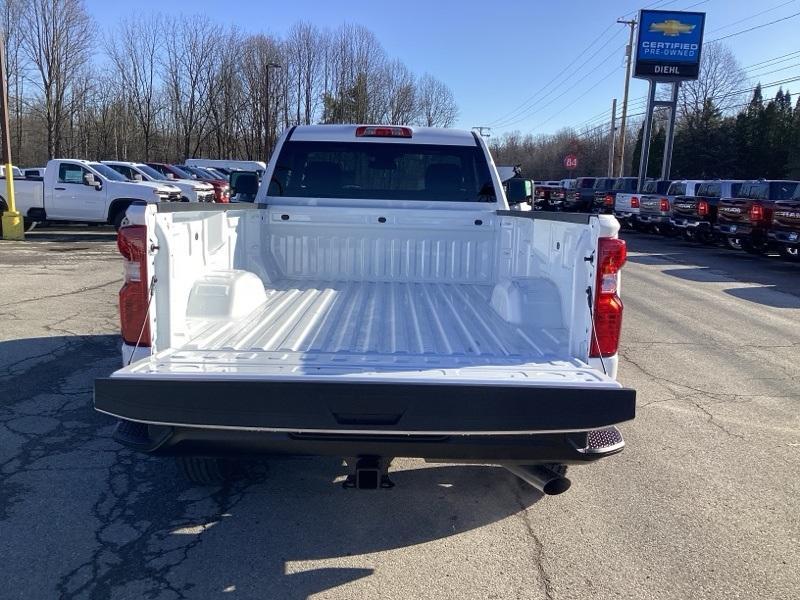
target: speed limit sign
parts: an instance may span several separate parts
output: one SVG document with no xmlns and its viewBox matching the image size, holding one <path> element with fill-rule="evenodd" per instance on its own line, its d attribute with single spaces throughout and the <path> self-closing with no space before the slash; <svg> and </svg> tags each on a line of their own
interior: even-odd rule
<svg viewBox="0 0 800 600">
<path fill-rule="evenodd" d="M 569 170 L 573 170 L 577 168 L 578 164 L 578 157 L 574 154 L 569 154 L 564 157 L 563 164 L 565 168 Z"/>
</svg>

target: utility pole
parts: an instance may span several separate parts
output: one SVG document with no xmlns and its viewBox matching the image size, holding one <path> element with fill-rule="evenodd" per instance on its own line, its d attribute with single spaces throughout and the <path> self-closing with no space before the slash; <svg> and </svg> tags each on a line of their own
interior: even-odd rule
<svg viewBox="0 0 800 600">
<path fill-rule="evenodd" d="M 2 223 L 2 238 L 8 240 L 24 240 L 24 235 L 23 221 L 15 206 L 14 187 L 11 154 L 11 141 L 9 121 L 8 87 L 6 63 L 5 40 L 5 33 L 0 33 L 0 129 L 2 148 L 2 162 L 5 166 L 6 193 L 7 209 L 2 215 L 0 223 Z"/>
<path fill-rule="evenodd" d="M 616 110 L 617 100 L 615 97 L 612 101 L 611 118 L 611 124 L 609 136 L 609 149 L 608 172 L 608 177 L 613 177 L 615 150 L 616 117 Z"/>
<path fill-rule="evenodd" d="M 270 107 L 271 100 L 270 91 L 270 69 L 277 69 L 282 68 L 281 64 L 271 62 L 266 65 L 266 105 L 265 144 L 266 160 L 268 161 L 270 157 L 272 149 L 272 139 Z"/>
<path fill-rule="evenodd" d="M 620 123 L 619 150 L 619 162 L 616 170 L 617 176 L 622 177 L 624 169 L 627 117 L 629 86 L 631 75 L 634 33 L 637 23 L 636 19 L 628 20 L 617 19 L 617 23 L 626 25 L 630 27 L 629 38 L 629 42 L 626 48 L 626 56 L 627 60 L 625 76 L 623 102 Z"/>
<path fill-rule="evenodd" d="M 488 139 L 491 135 L 491 127 L 483 126 L 476 126 L 471 129 L 476 130 L 477 130 L 480 136 Z"/>
</svg>

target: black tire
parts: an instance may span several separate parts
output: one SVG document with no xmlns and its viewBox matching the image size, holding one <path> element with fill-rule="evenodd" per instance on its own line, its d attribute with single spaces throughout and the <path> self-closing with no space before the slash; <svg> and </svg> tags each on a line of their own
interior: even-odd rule
<svg viewBox="0 0 800 600">
<path fill-rule="evenodd" d="M 187 456 L 180 456 L 176 458 L 179 468 L 188 481 L 200 485 L 220 485 L 231 479 L 232 473 L 230 462 L 226 459 L 209 457 Z"/>
<path fill-rule="evenodd" d="M 743 246 L 742 242 L 740 238 L 730 237 L 726 237 L 725 241 L 728 247 L 735 250 L 742 250 Z"/>
<path fill-rule="evenodd" d="M 791 262 L 800 262 L 800 246 L 783 246 L 779 248 L 780 257 Z"/>
<path fill-rule="evenodd" d="M 126 210 L 122 209 L 117 211 L 113 216 L 111 220 L 111 223 L 115 229 L 115 230 L 119 230 L 125 217 Z"/>
</svg>

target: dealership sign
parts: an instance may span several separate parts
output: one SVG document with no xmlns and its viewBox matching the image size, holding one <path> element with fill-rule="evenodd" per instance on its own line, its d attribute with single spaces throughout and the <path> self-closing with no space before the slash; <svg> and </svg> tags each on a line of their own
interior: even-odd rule
<svg viewBox="0 0 800 600">
<path fill-rule="evenodd" d="M 634 77 L 662 81 L 690 80 L 698 77 L 705 19 L 705 13 L 652 10 L 641 10 L 640 13 L 634 70 Z"/>
</svg>

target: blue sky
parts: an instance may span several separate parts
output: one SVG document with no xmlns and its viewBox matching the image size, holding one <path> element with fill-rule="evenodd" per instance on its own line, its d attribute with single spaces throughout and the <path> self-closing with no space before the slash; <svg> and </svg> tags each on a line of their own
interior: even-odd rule
<svg viewBox="0 0 800 600">
<path fill-rule="evenodd" d="M 136 15 L 151 12 L 204 13 L 219 23 L 234 23 L 246 30 L 282 35 L 296 20 L 306 20 L 323 27 L 334 27 L 344 22 L 357 22 L 373 30 L 391 57 L 401 58 L 415 73 L 429 72 L 444 81 L 454 90 L 461 112 L 458 126 L 469 127 L 494 123 L 493 135 L 512 130 L 548 134 L 562 127 L 601 123 L 613 97 L 621 98 L 624 80 L 623 46 L 627 40 L 627 28 L 614 22 L 620 16 L 632 17 L 643 6 L 673 10 L 687 9 L 707 12 L 706 41 L 800 12 L 800 0 L 704 0 L 642 0 L 602 0 L 542 1 L 475 0 L 323 1 L 198 0 L 178 2 L 136 0 Z M 754 81 L 772 82 L 800 75 L 800 15 L 726 40 L 744 68 L 797 51 L 796 55 L 753 67 L 747 71 Z M 88 8 L 104 29 L 122 18 L 131 18 L 130 3 L 87 0 Z M 631 85 L 632 113 L 639 112 L 647 84 L 634 79 Z M 598 40 L 573 66 L 567 68 L 593 40 Z M 800 81 L 789 84 L 789 88 L 800 92 Z M 773 95 L 777 87 L 764 92 Z M 521 104 L 526 110 L 514 112 Z"/>
</svg>

